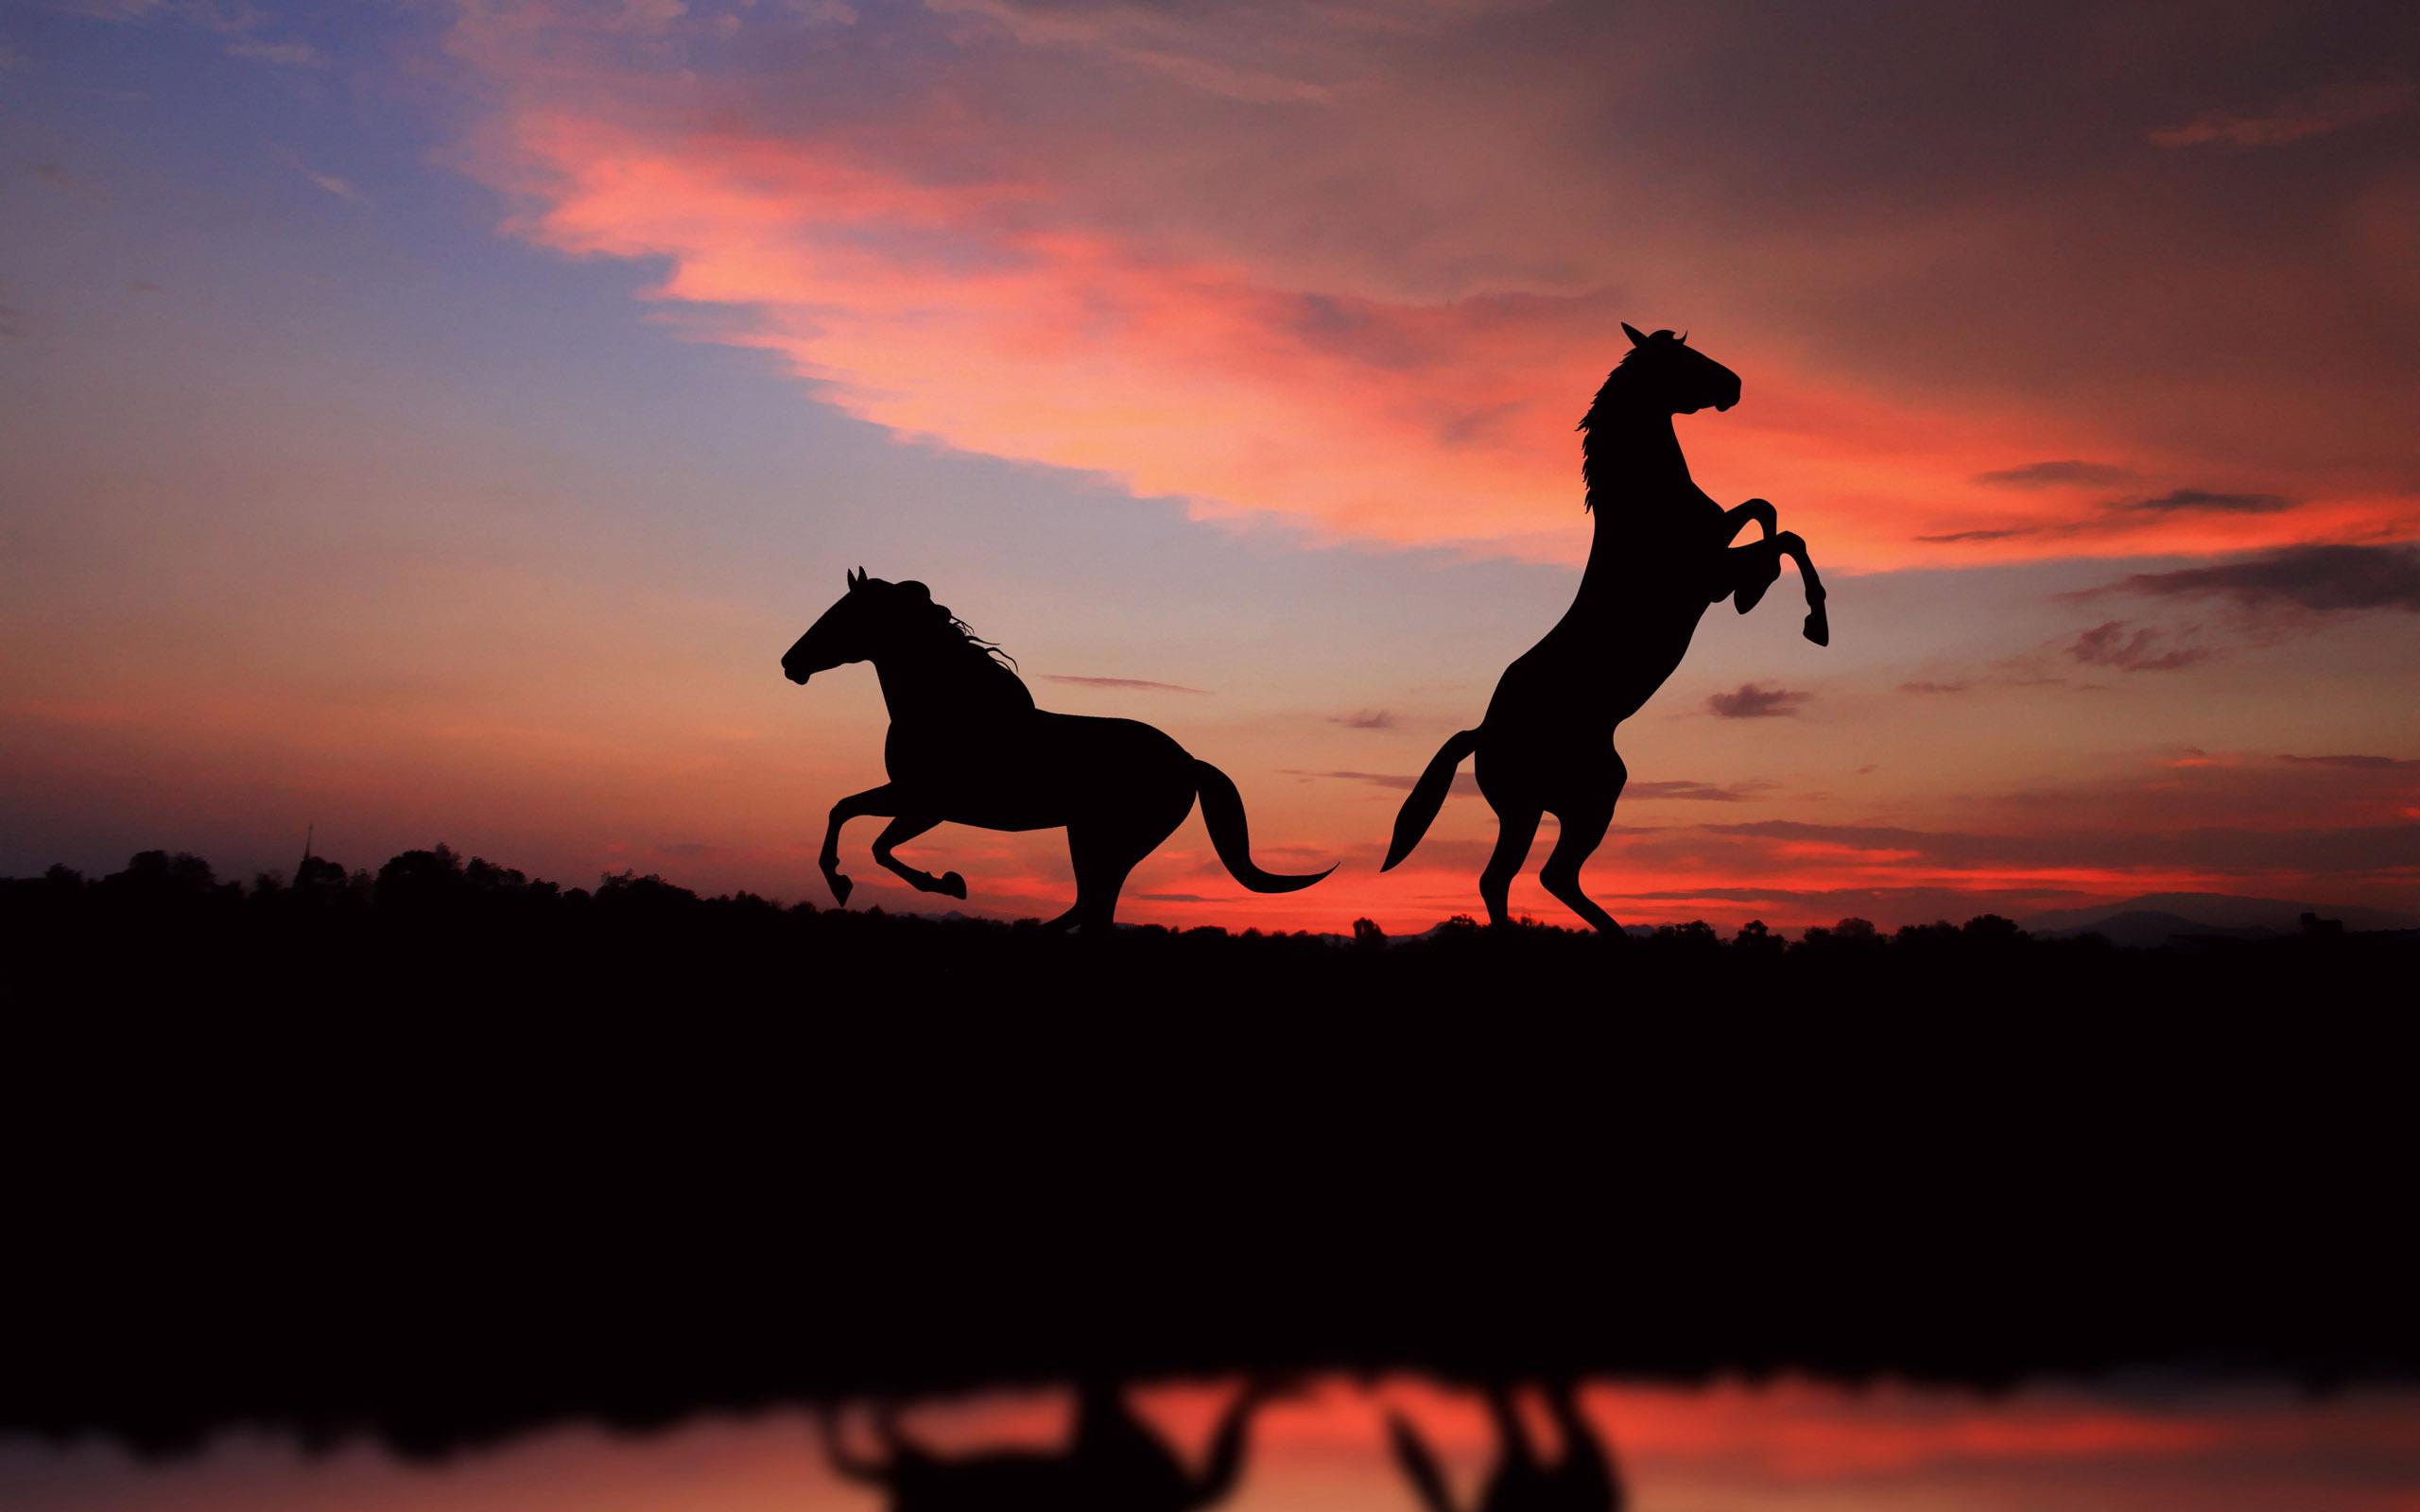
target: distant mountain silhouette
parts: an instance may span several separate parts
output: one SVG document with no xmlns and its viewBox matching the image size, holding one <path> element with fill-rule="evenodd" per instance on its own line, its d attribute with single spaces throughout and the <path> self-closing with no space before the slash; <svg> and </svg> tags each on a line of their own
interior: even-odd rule
<svg viewBox="0 0 2420 1512">
<path fill-rule="evenodd" d="M 2252 898 L 2218 893 L 2172 892 L 2144 895 L 2121 901 L 2034 915 L 2021 921 L 2028 932 L 2045 936 L 2098 932 L 2118 945 L 2154 947 L 2169 943 L 2172 936 L 2191 936 L 2251 938 L 2296 935 L 2305 912 L 2341 920 L 2349 931 L 2420 929 L 2420 916 L 2376 908 Z"/>
<path fill-rule="evenodd" d="M 2258 940 L 2281 937 L 2281 932 L 2262 927 L 2221 927 L 2161 910 L 2131 910 L 2098 919 L 2089 925 L 2068 930 L 2044 932 L 2052 936 L 2099 935 L 2118 946 L 2133 949 L 2158 949 L 2221 940 Z"/>
</svg>

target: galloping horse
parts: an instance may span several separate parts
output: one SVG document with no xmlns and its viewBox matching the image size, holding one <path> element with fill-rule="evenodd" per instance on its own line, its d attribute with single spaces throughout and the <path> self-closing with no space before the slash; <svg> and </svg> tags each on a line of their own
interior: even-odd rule
<svg viewBox="0 0 2420 1512">
<path fill-rule="evenodd" d="M 895 859 L 894 848 L 946 821 L 1008 832 L 1066 827 L 1078 890 L 1076 903 L 1046 927 L 1107 931 L 1127 875 L 1186 818 L 1198 795 L 1216 852 L 1232 876 L 1253 892 L 1281 893 L 1306 887 L 1328 874 L 1283 875 L 1264 871 L 1251 861 L 1244 807 L 1234 782 L 1212 765 L 1194 759 L 1168 735 L 1141 722 L 1042 712 L 1010 663 L 933 599 L 925 584 L 870 579 L 861 569 L 847 576 L 848 591 L 784 654 L 783 672 L 794 683 L 843 663 L 873 660 L 891 719 L 884 753 L 891 782 L 842 799 L 831 810 L 819 865 L 838 902 L 845 905 L 853 885 L 838 869 L 838 836 L 849 819 L 871 815 L 892 818 L 871 848 L 875 860 L 919 890 L 965 899 L 966 884 L 955 870 L 937 878 Z"/>
<path fill-rule="evenodd" d="M 1480 726 L 1452 734 L 1432 759 L 1400 809 L 1383 871 L 1409 856 L 1437 816 L 1461 761 L 1476 753 L 1476 780 L 1499 820 L 1499 838 L 1479 883 L 1492 923 L 1506 923 L 1509 885 L 1527 857 L 1544 812 L 1557 815 L 1561 833 L 1539 876 L 1546 889 L 1602 932 L 1618 933 L 1616 922 L 1580 888 L 1580 868 L 1602 841 L 1628 772 L 1612 744 L 1615 728 L 1642 706 L 1678 666 L 1707 607 L 1729 596 L 1744 615 L 1777 579 L 1784 555 L 1796 561 L 1809 605 L 1803 634 L 1819 646 L 1829 643 L 1824 588 L 1798 535 L 1776 531 L 1776 510 L 1759 498 L 1726 511 L 1693 483 L 1673 429 L 1673 415 L 1730 408 L 1741 396 L 1739 377 L 1665 330 L 1649 336 L 1623 323 L 1633 346 L 1603 384 L 1582 422 L 1587 507 L 1596 516 L 1592 548 L 1575 601 L 1558 625 L 1503 673 Z M 1731 544 L 1751 520 L 1762 527 L 1762 540 L 1738 548 Z"/>
</svg>

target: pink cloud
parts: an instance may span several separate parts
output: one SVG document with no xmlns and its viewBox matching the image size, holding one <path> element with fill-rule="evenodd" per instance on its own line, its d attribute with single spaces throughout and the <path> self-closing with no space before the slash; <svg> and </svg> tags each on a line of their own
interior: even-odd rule
<svg viewBox="0 0 2420 1512">
<path fill-rule="evenodd" d="M 1624 345 L 1616 321 L 1680 305 L 1745 316 L 1772 293 L 1719 286 L 1732 257 L 1675 219 L 1620 215 L 1601 182 L 1636 172 L 1617 159 L 1592 163 L 1550 135 L 1571 80 L 1544 80 L 1520 111 L 1437 94 L 1451 118 L 1405 136 L 1458 6 L 1418 11 L 1396 22 L 1189 17 L 1119 7 L 1034 8 L 965 0 L 939 18 L 808 25 L 748 19 L 739 37 L 670 11 L 484 3 L 467 8 L 452 46 L 486 80 L 493 105 L 465 161 L 516 199 L 513 232 L 567 253 L 660 261 L 660 313 L 696 336 L 773 352 L 821 398 L 860 418 L 931 444 L 1099 472 L 1140 494 L 1182 496 L 1201 517 L 1282 520 L 1322 540 L 1467 546 L 1560 559 L 1583 551 L 1573 421 Z M 1748 379 L 1742 409 L 1684 428 L 1700 477 L 1720 495 L 1774 497 L 1827 560 L 1846 565 L 2263 545 L 2410 514 L 2404 500 L 2320 501 L 2295 516 L 2125 517 L 2072 532 L 2077 499 L 1978 499 L 1971 480 L 2014 455 L 2047 455 L 2095 439 L 2023 408 L 1962 414 L 1786 333 L 1753 335 L 1737 320 L 1700 338 Z M 1803 246 L 1762 273 L 1824 281 L 1882 276 L 1866 253 Z"/>
</svg>

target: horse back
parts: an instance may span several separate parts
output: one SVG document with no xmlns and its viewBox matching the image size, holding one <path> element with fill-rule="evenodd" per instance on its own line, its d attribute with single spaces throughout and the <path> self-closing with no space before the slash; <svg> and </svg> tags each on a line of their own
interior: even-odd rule
<svg viewBox="0 0 2420 1512">
<path fill-rule="evenodd" d="M 886 744 L 886 764 L 892 781 L 911 802 L 929 806 L 951 821 L 1007 831 L 1056 827 L 1091 809 L 1133 799 L 1190 802 L 1194 792 L 1190 755 L 1167 733 L 1140 721 L 1028 710 L 977 720 L 893 721 Z"/>
</svg>

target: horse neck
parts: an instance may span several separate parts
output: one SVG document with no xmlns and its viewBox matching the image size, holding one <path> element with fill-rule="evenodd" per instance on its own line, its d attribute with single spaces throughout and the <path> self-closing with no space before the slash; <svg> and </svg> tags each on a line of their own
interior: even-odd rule
<svg viewBox="0 0 2420 1512">
<path fill-rule="evenodd" d="M 1600 404 L 1586 434 L 1584 473 L 1593 522 L 1592 544 L 1579 596 L 1584 600 L 1603 585 L 1607 573 L 1635 551 L 1635 534 L 1642 524 L 1641 512 L 1666 501 L 1691 497 L 1692 482 L 1669 411 L 1653 405 Z"/>
<path fill-rule="evenodd" d="M 919 638 L 886 650 L 872 658 L 891 718 L 922 715 L 959 716 L 990 711 L 1000 704 L 1006 689 L 994 684 L 994 676 L 1023 691 L 1022 680 L 986 657 L 978 658 L 953 630 L 947 640 Z"/>
<path fill-rule="evenodd" d="M 1686 461 L 1679 442 L 1670 411 L 1659 405 L 1608 401 L 1593 411 L 1583 444 L 1583 470 L 1590 505 L 1599 524 L 1621 513 L 1627 506 L 1663 494 L 1690 481 Z"/>
</svg>

